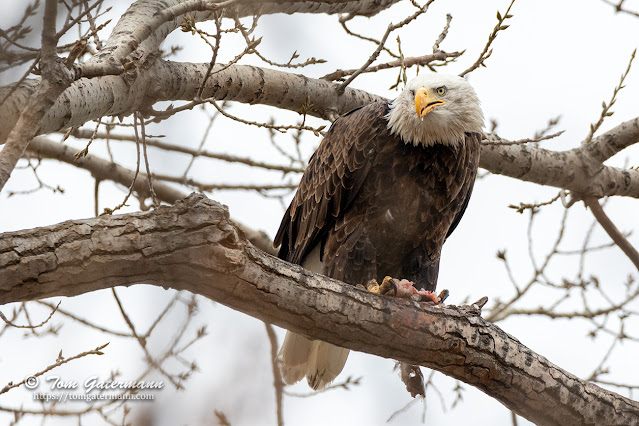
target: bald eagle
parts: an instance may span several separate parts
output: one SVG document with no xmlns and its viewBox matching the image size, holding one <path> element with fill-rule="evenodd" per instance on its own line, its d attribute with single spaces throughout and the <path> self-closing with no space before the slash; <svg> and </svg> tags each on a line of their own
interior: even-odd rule
<svg viewBox="0 0 639 426">
<path fill-rule="evenodd" d="M 281 245 L 279 257 L 313 271 L 354 285 L 389 276 L 404 278 L 414 282 L 415 288 L 433 291 L 436 287 L 442 245 L 458 224 L 468 204 L 478 167 L 483 116 L 477 96 L 468 82 L 460 77 L 433 73 L 413 78 L 394 101 L 372 103 L 345 114 L 334 122 L 311 159 L 297 191 L 284 216 L 275 239 L 275 245 Z M 344 367 L 349 350 L 321 341 L 314 341 L 288 331 L 279 354 L 282 377 L 288 385 L 307 377 L 309 387 L 318 390 L 334 380 Z"/>
</svg>

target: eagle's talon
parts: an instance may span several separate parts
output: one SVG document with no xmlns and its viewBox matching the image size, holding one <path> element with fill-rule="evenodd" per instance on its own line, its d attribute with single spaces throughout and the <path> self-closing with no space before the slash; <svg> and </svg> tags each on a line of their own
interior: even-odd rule
<svg viewBox="0 0 639 426">
<path fill-rule="evenodd" d="M 438 296 L 440 303 L 443 303 L 448 297 L 450 293 L 449 292 L 447 289 L 443 289 Z"/>
<path fill-rule="evenodd" d="M 376 280 L 375 279 L 371 279 L 371 280 L 367 282 L 365 287 L 366 289 L 367 290 L 376 294 L 380 294 L 380 286 Z"/>
<path fill-rule="evenodd" d="M 375 279 L 369 280 L 365 287 L 367 290 L 376 294 L 396 296 L 398 287 L 393 278 L 389 276 L 386 276 L 380 285 Z"/>
<path fill-rule="evenodd" d="M 387 295 L 392 296 L 396 296 L 398 291 L 398 287 L 395 279 L 387 275 L 383 280 L 382 284 L 379 287 L 379 294 Z"/>
</svg>

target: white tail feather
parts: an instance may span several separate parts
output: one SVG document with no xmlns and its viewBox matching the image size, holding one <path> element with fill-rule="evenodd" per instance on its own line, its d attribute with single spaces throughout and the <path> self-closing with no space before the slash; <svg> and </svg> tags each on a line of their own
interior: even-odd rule
<svg viewBox="0 0 639 426">
<path fill-rule="evenodd" d="M 283 380 L 288 384 L 293 384 L 301 380 L 306 374 L 308 363 L 310 357 L 314 342 L 300 335 L 287 331 L 286 336 L 279 353 L 280 364 L 280 368 Z"/>
<path fill-rule="evenodd" d="M 339 375 L 344 366 L 350 351 L 347 349 L 333 345 L 329 343 L 321 341 L 315 341 L 308 368 L 306 375 L 309 386 L 315 390 L 323 389 Z"/>
<path fill-rule="evenodd" d="M 315 390 L 322 389 L 336 378 L 342 370 L 350 350 L 317 340 L 313 341 L 292 332 L 288 331 L 279 354 L 281 375 L 286 384 L 294 384 L 306 376 L 309 386 Z"/>
<path fill-rule="evenodd" d="M 310 387 L 316 390 L 321 389 L 334 380 L 342 370 L 350 350 L 317 340 L 310 340 L 292 332 L 288 331 L 279 353 L 280 368 L 283 379 L 287 384 L 294 384 L 306 376 Z M 304 268 L 317 273 L 323 273 L 324 266 L 320 259 L 319 245 L 311 251 L 302 264 Z"/>
</svg>

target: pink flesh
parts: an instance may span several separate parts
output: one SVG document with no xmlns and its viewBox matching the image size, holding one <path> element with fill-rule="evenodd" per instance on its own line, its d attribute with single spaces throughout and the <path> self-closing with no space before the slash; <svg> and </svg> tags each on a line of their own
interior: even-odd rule
<svg viewBox="0 0 639 426">
<path fill-rule="evenodd" d="M 408 298 L 415 294 L 427 297 L 435 303 L 439 303 L 438 297 L 433 293 L 429 291 L 423 290 L 418 290 L 413 286 L 413 282 L 405 279 L 399 280 L 401 281 L 396 281 L 397 287 L 397 297 Z"/>
</svg>

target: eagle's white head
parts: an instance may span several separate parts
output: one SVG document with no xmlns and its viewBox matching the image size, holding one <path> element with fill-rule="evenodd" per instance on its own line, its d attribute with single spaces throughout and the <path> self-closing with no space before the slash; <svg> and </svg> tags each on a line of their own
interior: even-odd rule
<svg viewBox="0 0 639 426">
<path fill-rule="evenodd" d="M 463 77 L 435 73 L 421 74 L 409 81 L 401 94 L 392 102 L 388 116 L 390 132 L 399 136 L 406 142 L 415 145 L 431 146 L 437 143 L 452 146 L 464 141 L 466 132 L 481 132 L 483 125 L 483 115 L 477 95 L 471 85 Z"/>
</svg>

